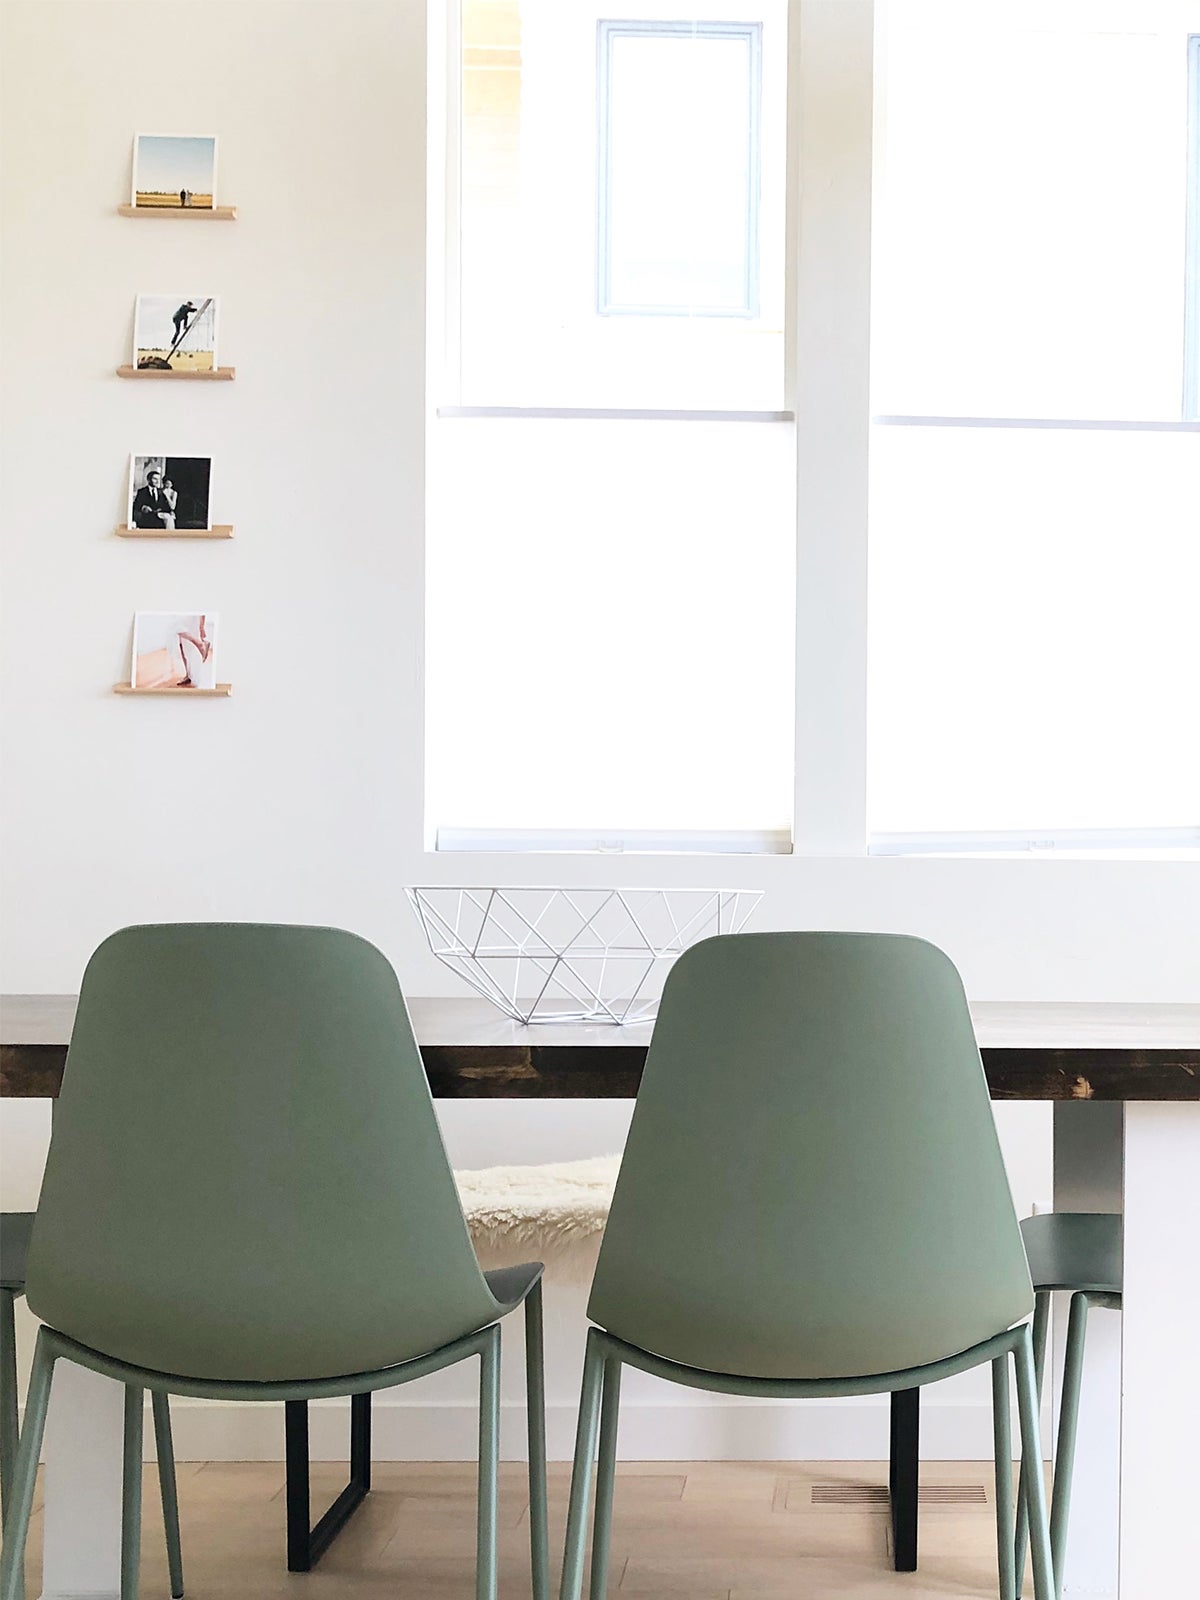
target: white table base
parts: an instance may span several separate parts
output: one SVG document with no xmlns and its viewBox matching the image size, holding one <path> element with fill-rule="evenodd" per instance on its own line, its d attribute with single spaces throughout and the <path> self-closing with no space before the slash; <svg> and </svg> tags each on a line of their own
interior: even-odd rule
<svg viewBox="0 0 1200 1600">
<path fill-rule="evenodd" d="M 119 1383 L 62 1360 L 56 1362 L 45 1439 L 43 1600 L 118 1600 L 120 1585 L 121 1496 L 124 1387 Z"/>
<path fill-rule="evenodd" d="M 1196 1503 L 1200 1500 L 1200 1273 L 1200 1103 L 1174 1104 L 1130 1103 L 1125 1107 L 1125 1243 L 1122 1383 L 1120 1600 L 1161 1600 L 1196 1593 L 1200 1586 Z"/>
<path fill-rule="evenodd" d="M 1092 1311 L 1089 1318 L 1063 1590 L 1065 1600 L 1115 1600 L 1118 1590 L 1120 1483 L 1122 1312 Z M 1057 1211 L 1121 1212 L 1123 1203 L 1122 1170 L 1123 1104 L 1084 1102 L 1057 1103 L 1054 1118 L 1054 1204 Z M 1053 1333 L 1054 1365 L 1054 1426 L 1056 1430 L 1070 1296 L 1056 1294 Z"/>
<path fill-rule="evenodd" d="M 1055 1110 L 1055 1208 L 1124 1211 L 1124 1292 L 1122 1313 L 1092 1312 L 1089 1324 L 1064 1585 L 1064 1600 L 1157 1600 L 1191 1592 L 1197 1580 L 1196 1505 L 1200 1482 L 1200 1370 L 1194 1350 L 1200 1331 L 1200 1277 L 1193 1266 L 1200 1254 L 1200 1103 L 1061 1103 Z M 1056 1311 L 1055 1343 L 1061 1353 L 1068 1302 L 1064 1294 Z"/>
</svg>

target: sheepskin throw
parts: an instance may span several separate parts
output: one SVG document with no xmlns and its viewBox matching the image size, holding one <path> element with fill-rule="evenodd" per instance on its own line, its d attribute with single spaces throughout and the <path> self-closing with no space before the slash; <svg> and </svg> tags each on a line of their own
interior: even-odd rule
<svg viewBox="0 0 1200 1600">
<path fill-rule="evenodd" d="M 544 1261 L 548 1281 L 576 1284 L 590 1283 L 608 1214 L 621 1157 L 614 1155 L 555 1164 L 499 1167 L 455 1173 L 466 1219 L 481 1265 L 485 1270 L 535 1260 Z"/>
</svg>

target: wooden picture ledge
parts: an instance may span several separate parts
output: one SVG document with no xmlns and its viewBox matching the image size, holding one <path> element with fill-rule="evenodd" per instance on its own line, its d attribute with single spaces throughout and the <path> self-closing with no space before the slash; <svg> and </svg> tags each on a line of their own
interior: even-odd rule
<svg viewBox="0 0 1200 1600">
<path fill-rule="evenodd" d="M 123 204 L 118 207 L 118 213 L 124 217 L 165 217 L 231 221 L 237 218 L 237 206 L 200 207 L 142 206 Z"/>
<path fill-rule="evenodd" d="M 232 693 L 232 683 L 219 683 L 211 688 L 202 688 L 178 686 L 138 687 L 124 683 L 114 685 L 114 694 L 129 696 L 179 696 L 191 698 L 212 697 L 229 697 Z"/>
<path fill-rule="evenodd" d="M 158 368 L 143 368 L 132 365 L 121 365 L 115 371 L 120 378 L 133 379 L 193 381 L 233 381 L 236 369 L 232 367 L 221 367 L 205 370 L 169 370 Z"/>
</svg>

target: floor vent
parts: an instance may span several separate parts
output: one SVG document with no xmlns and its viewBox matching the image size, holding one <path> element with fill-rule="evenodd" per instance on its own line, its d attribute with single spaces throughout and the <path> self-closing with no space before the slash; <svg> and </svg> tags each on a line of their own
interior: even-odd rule
<svg viewBox="0 0 1200 1600">
<path fill-rule="evenodd" d="M 889 1502 L 889 1491 L 885 1484 L 847 1482 L 843 1483 L 818 1483 L 812 1485 L 811 1500 L 812 1505 L 854 1505 L 867 1507 L 886 1506 Z M 969 1506 L 982 1506 L 987 1504 L 987 1491 L 983 1485 L 971 1483 L 921 1483 L 918 1490 L 918 1500 L 921 1505 L 940 1506 L 960 1505 Z"/>
<path fill-rule="evenodd" d="M 962 1505 L 983 1506 L 987 1504 L 987 1490 L 982 1484 L 962 1483 L 928 1483 L 919 1485 L 918 1492 L 919 1505 Z"/>
</svg>

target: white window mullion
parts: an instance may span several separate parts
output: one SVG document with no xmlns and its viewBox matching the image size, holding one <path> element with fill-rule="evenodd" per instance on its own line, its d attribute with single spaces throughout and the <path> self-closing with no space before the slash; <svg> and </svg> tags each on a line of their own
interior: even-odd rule
<svg viewBox="0 0 1200 1600">
<path fill-rule="evenodd" d="M 866 846 L 867 616 L 867 505 L 873 65 L 873 0 L 804 0 L 793 8 L 794 70 L 789 83 L 789 114 L 799 179 L 798 249 L 791 305 L 795 319 L 795 398 L 798 486 L 795 845 L 798 855 L 864 854 Z"/>
</svg>

